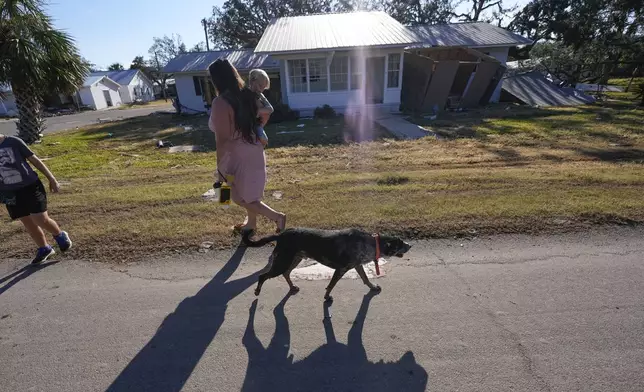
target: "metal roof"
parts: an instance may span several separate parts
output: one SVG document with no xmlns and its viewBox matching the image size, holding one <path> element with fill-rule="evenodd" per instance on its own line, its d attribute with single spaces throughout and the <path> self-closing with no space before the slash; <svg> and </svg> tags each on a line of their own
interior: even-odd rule
<svg viewBox="0 0 644 392">
<path fill-rule="evenodd" d="M 594 102 L 594 98 L 571 88 L 561 88 L 547 80 L 545 76 L 538 72 L 531 72 L 504 78 L 502 81 L 502 89 L 528 105 L 545 107 L 550 106 L 571 106 L 587 104 Z"/>
<path fill-rule="evenodd" d="M 389 15 L 381 11 L 357 12 L 311 15 L 280 18 L 272 21 L 266 29 L 255 49 L 255 53 L 289 53 L 306 51 L 344 49 L 356 47 L 386 47 L 405 46 L 419 42 L 416 35 Z"/>
<path fill-rule="evenodd" d="M 138 69 L 130 69 L 132 70 L 110 71 L 102 71 L 92 72 L 89 76 L 106 76 L 117 83 L 121 85 L 128 85 L 133 79 L 139 71 Z"/>
<path fill-rule="evenodd" d="M 453 46 L 476 47 L 511 46 L 532 44 L 532 40 L 499 27 L 483 22 L 473 22 L 471 23 L 439 24 L 433 25 L 423 25 L 410 27 L 408 28 L 416 34 L 418 40 L 422 42 L 422 46 Z"/>
<path fill-rule="evenodd" d="M 194 52 L 182 54 L 173 59 L 164 67 L 163 72 L 168 73 L 195 72 L 202 72 L 206 71 L 209 65 L 217 59 L 227 59 L 239 70 L 248 70 L 256 68 L 268 69 L 269 68 L 279 68 L 279 62 L 266 54 L 255 54 L 252 49 L 243 49 L 241 50 L 231 50 L 200 52 Z"/>
<path fill-rule="evenodd" d="M 82 87 L 90 87 L 95 84 L 104 80 L 116 86 L 117 88 L 121 86 L 117 83 L 107 76 L 103 75 L 97 75 L 89 74 L 85 79 L 82 85 Z"/>
</svg>

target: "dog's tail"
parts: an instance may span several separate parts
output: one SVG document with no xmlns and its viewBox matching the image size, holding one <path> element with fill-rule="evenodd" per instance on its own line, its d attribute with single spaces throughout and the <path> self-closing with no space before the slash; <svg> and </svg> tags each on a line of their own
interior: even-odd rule
<svg viewBox="0 0 644 392">
<path fill-rule="evenodd" d="M 244 244 L 248 247 L 261 247 L 269 243 L 277 240 L 280 236 L 280 234 L 277 234 L 262 238 L 256 241 L 254 241 L 250 238 L 253 232 L 249 230 L 243 233 L 242 240 Z"/>
</svg>

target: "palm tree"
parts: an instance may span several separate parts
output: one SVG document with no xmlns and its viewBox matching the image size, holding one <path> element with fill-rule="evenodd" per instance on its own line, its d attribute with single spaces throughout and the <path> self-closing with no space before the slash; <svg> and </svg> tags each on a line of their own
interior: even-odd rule
<svg viewBox="0 0 644 392">
<path fill-rule="evenodd" d="M 51 18 L 43 12 L 45 3 L 41 0 L 0 0 L 0 85 L 5 84 L 10 85 L 15 98 L 19 116 L 17 126 L 20 138 L 31 145 L 42 137 L 41 132 L 45 128 L 41 110 L 42 98 L 46 93 L 73 93 L 82 82 L 89 70 L 88 64 L 82 60 L 72 38 L 67 34 L 54 28 Z"/>
</svg>

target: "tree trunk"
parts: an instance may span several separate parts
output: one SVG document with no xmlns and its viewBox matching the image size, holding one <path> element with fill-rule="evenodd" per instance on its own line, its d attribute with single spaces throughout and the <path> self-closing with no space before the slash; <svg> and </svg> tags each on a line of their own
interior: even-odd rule
<svg viewBox="0 0 644 392">
<path fill-rule="evenodd" d="M 41 139 L 43 131 L 45 127 L 44 121 L 41 110 L 40 97 L 36 90 L 32 87 L 20 85 L 12 85 L 12 89 L 14 94 L 19 116 L 19 120 L 16 124 L 18 131 L 18 136 L 29 145 Z"/>
</svg>

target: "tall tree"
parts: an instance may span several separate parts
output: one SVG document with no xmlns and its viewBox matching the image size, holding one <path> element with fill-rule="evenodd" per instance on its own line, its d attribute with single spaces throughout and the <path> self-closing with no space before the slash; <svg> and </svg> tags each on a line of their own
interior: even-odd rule
<svg viewBox="0 0 644 392">
<path fill-rule="evenodd" d="M 188 51 L 191 52 L 201 52 L 206 51 L 205 43 L 204 42 L 200 42 L 196 44 Z"/>
<path fill-rule="evenodd" d="M 167 79 L 171 76 L 163 72 L 163 69 L 169 62 L 180 54 L 187 53 L 186 47 L 182 40 L 180 35 L 173 35 L 172 36 L 154 37 L 154 42 L 149 51 L 150 56 L 148 76 L 162 87 L 163 95 L 167 99 L 165 87 Z"/>
<path fill-rule="evenodd" d="M 433 24 L 448 23 L 452 17 L 455 7 L 455 3 L 451 0 L 401 0 L 397 1 L 385 1 L 381 2 L 381 8 L 395 19 L 404 24 L 414 26 L 414 25 Z"/>
<path fill-rule="evenodd" d="M 609 74 L 623 61 L 644 62 L 644 0 L 533 0 L 518 13 L 510 25 L 513 30 L 527 35 L 535 41 L 555 42 L 559 45 L 553 54 L 553 58 L 564 59 L 562 68 L 568 68 L 568 79 L 571 84 L 583 79 L 606 82 Z M 587 71 L 589 58 L 593 62 L 592 71 Z M 545 50 L 549 46 L 544 46 L 536 52 Z"/>
<path fill-rule="evenodd" d="M 96 64 L 93 63 L 87 59 L 83 57 L 81 57 L 81 61 L 89 70 L 89 72 L 95 72 L 99 70 Z"/>
<path fill-rule="evenodd" d="M 119 71 L 124 70 L 124 66 L 120 63 L 117 62 L 112 64 L 108 67 L 108 71 Z"/>
<path fill-rule="evenodd" d="M 481 21 L 491 23 L 496 23 L 501 26 L 505 18 L 510 16 L 517 8 L 516 6 L 505 7 L 502 0 L 468 0 L 461 4 L 469 4 L 469 11 L 457 14 L 453 11 L 452 16 L 463 22 L 474 22 Z"/>
<path fill-rule="evenodd" d="M 214 6 L 208 29 L 215 47 L 226 48 L 252 47 L 256 46 L 265 29 L 272 19 L 280 17 L 333 12 L 333 0 L 311 0 L 307 1 L 297 0 L 226 0 L 221 7 Z"/>
<path fill-rule="evenodd" d="M 7 84 L 11 85 L 19 115 L 19 121 L 17 122 L 18 134 L 26 143 L 34 143 L 40 139 L 44 124 L 41 109 L 43 96 L 47 93 L 71 93 L 75 91 L 89 71 L 89 66 L 81 58 L 72 38 L 66 33 L 55 29 L 51 19 L 45 12 L 42 0 L 0 0 L 0 84 Z"/>
<path fill-rule="evenodd" d="M 143 56 L 136 56 L 132 61 L 130 67 L 130 69 L 138 69 L 142 70 L 146 68 L 147 66 L 146 62 Z"/>
</svg>

